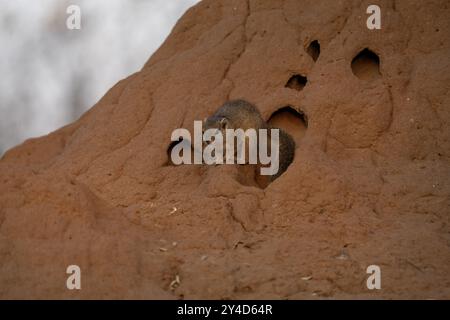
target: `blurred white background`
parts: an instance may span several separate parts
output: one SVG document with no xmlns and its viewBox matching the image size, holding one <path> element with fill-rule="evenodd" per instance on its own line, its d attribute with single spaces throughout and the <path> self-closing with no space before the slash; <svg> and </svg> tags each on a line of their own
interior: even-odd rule
<svg viewBox="0 0 450 320">
<path fill-rule="evenodd" d="M 44 135 L 76 119 L 85 111 L 92 106 L 119 80 L 139 70 L 168 35 L 176 22 L 186 10 L 200 0 L 8 0 L 7 0 L 0 0 L 0 156 L 8 149 L 28 138 Z M 69 30 L 66 26 L 66 19 L 70 16 L 66 12 L 67 7 L 73 4 L 81 7 L 81 30 Z"/>
</svg>

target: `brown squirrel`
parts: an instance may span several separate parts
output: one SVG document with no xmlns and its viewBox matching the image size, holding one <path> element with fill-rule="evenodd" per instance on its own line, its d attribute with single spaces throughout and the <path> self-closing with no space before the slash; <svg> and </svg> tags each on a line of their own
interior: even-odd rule
<svg viewBox="0 0 450 320">
<path fill-rule="evenodd" d="M 204 121 L 203 130 L 212 129 L 219 129 L 225 138 L 225 129 L 239 129 L 246 130 L 252 128 L 258 131 L 260 129 L 268 129 L 268 133 L 270 134 L 270 129 L 279 129 L 279 168 L 277 173 L 269 177 L 269 180 L 265 185 L 279 177 L 282 173 L 286 171 L 288 167 L 292 162 L 295 154 L 295 143 L 292 137 L 287 133 L 281 129 L 272 127 L 264 121 L 258 109 L 252 104 L 244 100 L 231 100 L 222 105 L 215 113 Z M 271 141 L 269 136 L 267 141 Z"/>
</svg>

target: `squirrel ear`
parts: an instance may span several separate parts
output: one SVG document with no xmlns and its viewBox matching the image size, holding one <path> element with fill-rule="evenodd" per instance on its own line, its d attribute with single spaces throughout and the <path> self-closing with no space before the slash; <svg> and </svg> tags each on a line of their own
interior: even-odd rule
<svg viewBox="0 0 450 320">
<path fill-rule="evenodd" d="M 225 118 L 221 118 L 220 121 L 220 125 L 222 129 L 226 129 L 228 124 L 228 120 Z"/>
</svg>

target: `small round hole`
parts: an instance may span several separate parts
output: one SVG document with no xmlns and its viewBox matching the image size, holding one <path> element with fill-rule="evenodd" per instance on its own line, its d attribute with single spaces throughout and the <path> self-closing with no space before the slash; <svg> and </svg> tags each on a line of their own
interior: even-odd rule
<svg viewBox="0 0 450 320">
<path fill-rule="evenodd" d="M 287 88 L 293 89 L 299 91 L 303 90 L 307 83 L 307 78 L 304 76 L 297 74 L 295 75 L 293 75 L 288 81 L 285 86 Z"/>
<path fill-rule="evenodd" d="M 297 110 L 290 106 L 286 106 L 279 109 L 272 114 L 268 121 L 271 126 L 282 129 L 286 132 L 291 135 L 295 142 L 297 147 L 305 134 L 308 126 L 306 115 L 302 112 L 297 111 Z"/>
<path fill-rule="evenodd" d="M 177 145 L 183 142 L 184 139 L 182 137 L 180 140 L 176 141 L 172 141 L 169 146 L 167 150 L 167 156 L 168 158 L 166 164 L 165 162 L 165 166 L 171 166 L 175 165 L 172 161 L 171 155 L 172 151 L 173 148 Z"/>
<path fill-rule="evenodd" d="M 377 54 L 376 54 L 367 48 L 365 48 L 352 60 L 351 67 L 354 75 L 360 79 L 365 80 L 372 80 L 380 77 L 380 60 Z"/>
</svg>

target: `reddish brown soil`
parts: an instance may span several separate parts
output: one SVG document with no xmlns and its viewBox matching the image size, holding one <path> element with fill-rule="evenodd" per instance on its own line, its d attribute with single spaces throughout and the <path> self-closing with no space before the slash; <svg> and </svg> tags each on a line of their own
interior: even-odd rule
<svg viewBox="0 0 450 320">
<path fill-rule="evenodd" d="M 309 1 L 206 0 L 189 10 L 175 27 L 171 35 L 141 71 L 118 83 L 89 111 L 77 121 L 45 137 L 30 140 L 6 153 L 0 162 L 0 298 L 291 298 L 450 298 L 450 4 L 446 1 L 379 1 L 382 11 L 382 30 L 368 30 L 365 26 L 369 1 Z M 256 104 L 266 119 L 280 108 L 288 106 L 306 115 L 304 123 L 292 113 L 278 115 L 275 121 L 295 135 L 298 145 L 294 162 L 284 174 L 264 190 L 242 182 L 242 171 L 234 166 L 168 165 L 167 153 L 172 130 L 181 126 L 192 129 L 193 121 L 207 117 L 227 99 L 244 98 Z M 82 269 L 82 290 L 66 290 L 66 268 L 73 263 Z M 366 267 L 373 264 L 381 267 L 383 289 L 370 291 L 366 286 Z M 316 39 L 320 44 L 320 56 L 314 61 L 307 46 Z M 379 57 L 379 64 L 368 56 L 352 61 L 366 47 Z M 306 76 L 306 86 L 288 81 L 295 74 Z M 178 275 L 180 282 L 177 287 L 169 286 Z"/>
</svg>

